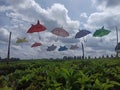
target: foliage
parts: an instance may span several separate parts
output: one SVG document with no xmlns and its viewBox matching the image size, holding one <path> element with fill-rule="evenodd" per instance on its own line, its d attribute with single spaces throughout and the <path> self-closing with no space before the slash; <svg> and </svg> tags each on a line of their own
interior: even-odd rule
<svg viewBox="0 0 120 90">
<path fill-rule="evenodd" d="M 103 59 L 99 60 L 37 60 L 27 61 L 11 62 L 9 66 L 8 65 L 7 67 L 5 63 L 1 63 L 0 68 L 0 90 L 120 90 L 120 60 L 114 59 Z"/>
</svg>

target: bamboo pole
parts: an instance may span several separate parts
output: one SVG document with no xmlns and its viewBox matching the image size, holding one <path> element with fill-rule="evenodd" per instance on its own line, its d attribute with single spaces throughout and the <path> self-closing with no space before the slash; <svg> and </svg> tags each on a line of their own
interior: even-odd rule
<svg viewBox="0 0 120 90">
<path fill-rule="evenodd" d="M 10 56 L 10 48 L 11 40 L 11 36 L 12 32 L 10 32 L 9 37 L 8 49 L 7 58 L 7 64 L 9 64 Z"/>
</svg>

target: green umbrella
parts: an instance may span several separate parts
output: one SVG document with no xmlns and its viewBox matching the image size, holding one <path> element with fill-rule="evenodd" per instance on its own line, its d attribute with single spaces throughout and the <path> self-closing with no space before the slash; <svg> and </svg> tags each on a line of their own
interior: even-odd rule
<svg viewBox="0 0 120 90">
<path fill-rule="evenodd" d="M 104 25 L 102 28 L 95 31 L 93 35 L 95 37 L 101 37 L 106 35 L 110 33 L 111 31 L 104 29 Z"/>
</svg>

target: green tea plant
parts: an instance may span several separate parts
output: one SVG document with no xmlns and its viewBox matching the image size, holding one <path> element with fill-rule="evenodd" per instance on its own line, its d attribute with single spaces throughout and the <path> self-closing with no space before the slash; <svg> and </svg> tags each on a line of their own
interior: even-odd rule
<svg viewBox="0 0 120 90">
<path fill-rule="evenodd" d="M 0 65 L 0 90 L 120 90 L 120 60 L 114 59 L 107 59 L 103 58 L 105 59 L 89 60 L 38 60 L 28 61 L 10 62 L 9 64 L 9 68 L 3 61 Z"/>
</svg>

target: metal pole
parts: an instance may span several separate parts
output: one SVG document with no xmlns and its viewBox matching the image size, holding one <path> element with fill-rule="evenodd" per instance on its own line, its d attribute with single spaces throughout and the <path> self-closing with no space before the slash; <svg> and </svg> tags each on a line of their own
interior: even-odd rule
<svg viewBox="0 0 120 90">
<path fill-rule="evenodd" d="M 117 44 L 118 46 L 118 30 L 116 25 L 116 34 Z M 116 57 L 118 57 L 118 51 L 116 51 Z"/>
<path fill-rule="evenodd" d="M 12 32 L 10 32 L 9 37 L 8 49 L 7 60 L 7 64 L 9 64 L 10 56 L 10 48 L 11 40 L 11 36 Z"/>
<path fill-rule="evenodd" d="M 118 30 L 116 25 L 116 31 L 117 41 L 117 45 L 118 43 Z"/>
<path fill-rule="evenodd" d="M 82 55 L 83 53 L 82 58 L 83 60 L 84 58 L 84 46 L 82 42 L 81 41 L 82 49 Z"/>
</svg>

